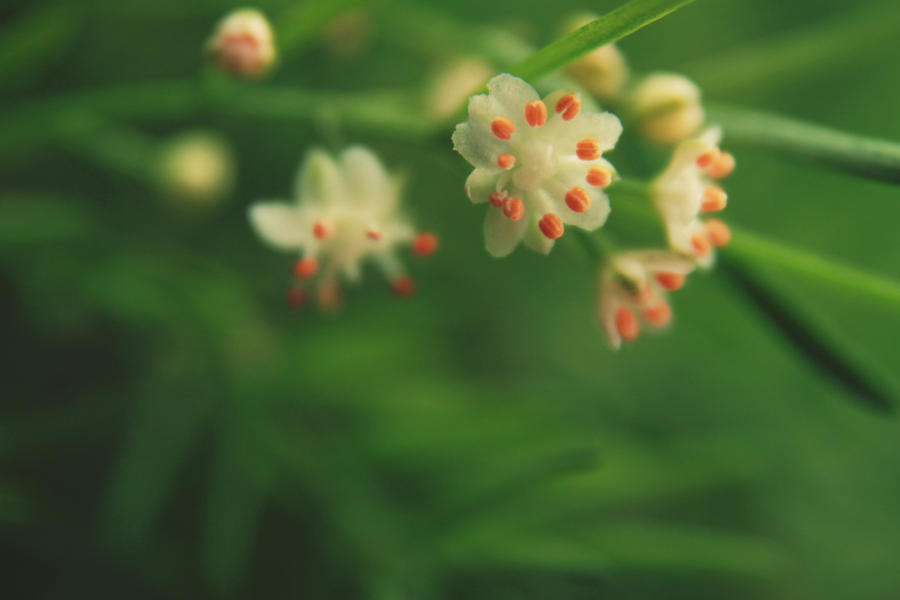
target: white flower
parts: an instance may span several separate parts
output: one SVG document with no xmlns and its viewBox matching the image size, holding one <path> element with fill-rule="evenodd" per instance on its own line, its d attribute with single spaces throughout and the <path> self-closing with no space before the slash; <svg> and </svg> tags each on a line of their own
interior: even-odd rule
<svg viewBox="0 0 900 600">
<path fill-rule="evenodd" d="M 645 77 L 637 86 L 631 95 L 631 109 L 644 135 L 652 140 L 668 145 L 673 145 L 696 134 L 705 122 L 705 113 L 700 101 L 701 95 L 700 89 L 690 80 L 682 75 L 666 73 L 655 73 Z"/>
<path fill-rule="evenodd" d="M 565 223 L 590 231 L 602 227 L 610 211 L 608 196 L 602 191 L 617 176 L 614 167 L 601 157 L 602 153 L 613 148 L 623 129 L 619 119 L 610 113 L 582 112 L 579 95 L 572 93 L 558 92 L 542 100 L 528 83 L 508 74 L 500 74 L 488 82 L 489 94 L 472 96 L 468 106 L 468 121 L 458 125 L 453 135 L 454 148 L 475 168 L 466 181 L 466 192 L 474 203 L 490 202 L 485 227 L 486 249 L 498 258 L 510 254 L 523 238 L 527 246 L 547 254 L 563 232 Z"/>
<path fill-rule="evenodd" d="M 606 101 L 615 100 L 621 93 L 628 79 L 629 71 L 624 56 L 615 44 L 611 43 L 599 47 L 569 65 L 567 71 L 582 87 L 595 96 Z M 565 34 L 576 30 L 597 19 L 597 15 L 591 14 L 580 14 L 572 17 L 565 25 Z"/>
<path fill-rule="evenodd" d="M 200 208 L 213 206 L 231 191 L 235 168 L 233 155 L 227 142 L 217 134 L 199 131 L 180 134 L 164 146 L 160 156 L 160 181 L 166 192 L 182 206 Z"/>
<path fill-rule="evenodd" d="M 424 257 L 437 248 L 437 239 L 430 233 L 417 235 L 398 209 L 400 187 L 398 181 L 390 177 L 373 153 L 363 147 L 353 147 L 344 151 L 337 162 L 321 150 L 310 150 L 296 178 L 296 203 L 258 202 L 250 207 L 249 218 L 258 235 L 276 249 L 299 252 L 301 258 L 295 263 L 294 272 L 300 281 L 317 276 L 319 303 L 326 307 L 332 307 L 340 301 L 340 277 L 354 283 L 360 279 L 362 261 L 370 259 L 384 273 L 398 295 L 407 295 L 413 291 L 413 285 L 396 253 L 397 245 L 411 244 L 415 252 Z M 300 288 L 295 288 L 287 301 L 298 305 L 306 297 Z"/>
<path fill-rule="evenodd" d="M 263 14 L 254 9 L 242 9 L 234 11 L 221 20 L 208 42 L 206 48 L 213 61 L 230 74 L 246 78 L 258 78 L 266 74 L 275 62 L 276 54 L 274 35 L 269 22 Z"/>
<path fill-rule="evenodd" d="M 627 341 L 633 341 L 639 334 L 642 321 L 654 329 L 668 325 L 672 315 L 667 299 L 667 291 L 674 291 L 681 288 L 687 275 L 695 268 L 692 262 L 671 252 L 650 250 L 620 253 L 613 256 L 600 274 L 598 282 L 598 317 L 609 341 L 614 348 L 619 348 L 623 339 Z"/>
<path fill-rule="evenodd" d="M 711 180 L 725 177 L 731 173 L 735 165 L 734 156 L 717 148 L 721 137 L 721 130 L 717 127 L 706 129 L 699 137 L 687 140 L 678 145 L 667 168 L 652 184 L 653 201 L 665 224 L 671 249 L 694 258 L 703 266 L 709 266 L 713 259 L 713 246 L 722 246 L 730 242 L 730 231 L 725 223 L 717 219 L 700 219 L 701 213 L 718 212 L 725 208 L 727 201 L 727 193 Z"/>
</svg>

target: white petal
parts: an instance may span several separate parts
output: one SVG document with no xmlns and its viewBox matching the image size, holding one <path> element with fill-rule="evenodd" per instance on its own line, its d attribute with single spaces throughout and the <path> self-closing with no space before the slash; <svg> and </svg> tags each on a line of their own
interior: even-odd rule
<svg viewBox="0 0 900 600">
<path fill-rule="evenodd" d="M 388 174 L 374 153 L 367 149 L 359 146 L 346 149 L 341 155 L 340 164 L 349 198 L 349 202 L 366 207 L 376 212 L 388 212 L 394 208 L 397 200 L 394 188 Z"/>
<path fill-rule="evenodd" d="M 491 79 L 487 84 L 490 96 L 497 102 L 503 115 L 515 121 L 520 119 L 524 124 L 524 104 L 541 99 L 532 86 L 520 78 L 511 75 L 507 73 L 503 73 Z"/>
<path fill-rule="evenodd" d="M 310 227 L 295 206 L 283 203 L 273 202 L 258 202 L 249 207 L 248 216 L 251 223 L 256 232 L 264 241 L 277 248 L 285 250 L 298 249 L 307 244 L 310 238 Z"/>
<path fill-rule="evenodd" d="M 646 270 L 653 273 L 673 273 L 686 275 L 693 271 L 695 267 L 693 262 L 671 252 L 662 250 L 644 250 L 640 251 L 633 251 L 626 254 L 641 262 Z"/>
<path fill-rule="evenodd" d="M 588 170 L 586 164 L 568 161 L 563 164 L 555 178 L 545 184 L 542 190 L 554 212 L 568 225 L 576 226 L 588 231 L 592 231 L 604 225 L 610 213 L 610 204 L 608 196 L 602 189 L 588 185 L 585 178 Z M 579 187 L 589 194 L 591 204 L 587 211 L 579 213 L 572 210 L 567 204 L 565 200 L 567 193 L 574 187 Z"/>
<path fill-rule="evenodd" d="M 478 168 L 497 168 L 497 158 L 506 148 L 505 143 L 495 137 L 491 131 L 489 123 L 470 121 L 457 125 L 452 136 L 453 148 L 460 154 L 472 165 Z"/>
<path fill-rule="evenodd" d="M 523 240 L 526 246 L 531 249 L 546 255 L 552 250 L 555 244 L 555 240 L 551 240 L 543 234 L 538 225 L 540 216 L 529 220 Z"/>
<path fill-rule="evenodd" d="M 346 192 L 342 179 L 342 175 L 335 161 L 325 151 L 314 149 L 307 154 L 306 158 L 297 175 L 295 188 L 298 201 L 305 203 L 342 203 L 346 201 Z"/>
<path fill-rule="evenodd" d="M 605 271 L 601 277 L 598 287 L 599 302 L 598 305 L 598 319 L 604 331 L 609 342 L 614 349 L 619 349 L 621 345 L 622 339 L 620 334 L 616 325 L 616 314 L 619 304 L 612 275 L 610 271 Z"/>
<path fill-rule="evenodd" d="M 498 169 L 475 168 L 466 180 L 465 186 L 466 194 L 473 203 L 483 203 L 489 201 L 489 195 L 497 191 L 498 178 L 504 172 Z"/>
<path fill-rule="evenodd" d="M 500 258 L 509 255 L 516 247 L 522 239 L 527 225 L 530 220 L 528 213 L 517 221 L 507 218 L 501 208 L 489 207 L 484 224 L 485 241 L 486 249 L 492 256 Z"/>
</svg>

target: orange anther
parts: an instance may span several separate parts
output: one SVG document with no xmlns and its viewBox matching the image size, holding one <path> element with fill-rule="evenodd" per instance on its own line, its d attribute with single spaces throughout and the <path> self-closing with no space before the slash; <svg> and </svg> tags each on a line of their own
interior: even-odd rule
<svg viewBox="0 0 900 600">
<path fill-rule="evenodd" d="M 595 138 L 585 138 L 578 142 L 576 148 L 576 153 L 579 158 L 583 160 L 594 160 L 600 158 L 602 154 L 599 140 Z"/>
<path fill-rule="evenodd" d="M 412 249 L 414 253 L 423 258 L 432 255 L 437 250 L 439 243 L 437 236 L 430 232 L 423 232 L 415 237 L 412 243 Z"/>
<path fill-rule="evenodd" d="M 298 288 L 294 288 L 289 291 L 286 297 L 286 302 L 289 308 L 298 308 L 304 304 L 307 299 L 307 295 L 303 290 Z"/>
<path fill-rule="evenodd" d="M 415 285 L 412 279 L 407 276 L 400 276 L 392 282 L 392 288 L 395 295 L 399 297 L 409 297 L 415 292 Z"/>
<path fill-rule="evenodd" d="M 612 174 L 606 169 L 593 167 L 595 168 L 589 169 L 586 179 L 590 185 L 603 188 L 608 187 L 612 181 Z"/>
<path fill-rule="evenodd" d="M 725 152 L 721 152 L 714 162 L 706 168 L 706 172 L 712 177 L 716 179 L 720 179 L 726 177 L 732 173 L 735 167 L 736 163 L 734 156 L 732 154 Z"/>
<path fill-rule="evenodd" d="M 712 251 L 711 243 L 708 237 L 705 233 L 695 233 L 691 238 L 691 243 L 697 254 L 703 257 L 709 256 Z"/>
<path fill-rule="evenodd" d="M 515 131 L 515 125 L 511 120 L 505 117 L 496 117 L 491 124 L 492 131 L 497 138 L 505 140 L 509 140 Z"/>
<path fill-rule="evenodd" d="M 686 275 L 675 273 L 659 273 L 655 276 L 657 281 L 664 289 L 671 291 L 675 291 L 683 287 L 686 279 Z"/>
<path fill-rule="evenodd" d="M 494 192 L 489 195 L 489 199 L 492 204 L 497 207 L 501 206 L 507 198 L 507 192 Z"/>
<path fill-rule="evenodd" d="M 575 186 L 568 191 L 565 197 L 565 201 L 568 207 L 573 211 L 577 213 L 582 213 L 589 209 L 591 205 L 591 198 L 587 191 L 580 187 Z"/>
<path fill-rule="evenodd" d="M 615 319 L 616 327 L 620 335 L 627 341 L 632 341 L 638 337 L 640 330 L 639 324 L 633 312 L 628 307 L 622 307 L 617 311 Z"/>
<path fill-rule="evenodd" d="M 379 241 L 382 237 L 382 232 L 369 228 L 366 232 L 366 236 L 370 239 L 374 241 Z"/>
<path fill-rule="evenodd" d="M 558 101 L 555 109 L 557 113 L 561 113 L 564 120 L 568 121 L 573 119 L 579 113 L 581 105 L 580 101 L 576 95 L 572 94 L 567 94 Z"/>
<path fill-rule="evenodd" d="M 528 124 L 532 127 L 539 127 L 545 124 L 547 117 L 547 110 L 546 106 L 543 102 L 538 100 L 525 104 L 525 118 Z"/>
<path fill-rule="evenodd" d="M 514 167 L 516 162 L 516 158 L 512 155 L 503 153 L 505 154 L 499 154 L 497 162 L 498 166 L 503 169 L 510 169 Z"/>
<path fill-rule="evenodd" d="M 660 302 L 660 303 L 644 309 L 643 314 L 645 319 L 652 325 L 656 327 L 662 327 L 666 325 L 670 322 L 672 315 L 671 307 L 666 302 Z"/>
<path fill-rule="evenodd" d="M 324 220 L 316 220 L 313 226 L 313 231 L 314 237 L 320 240 L 323 240 L 330 237 L 334 234 L 334 225 L 330 221 Z"/>
<path fill-rule="evenodd" d="M 696 163 L 700 168 L 705 169 L 712 165 L 718 158 L 721 152 L 717 147 L 702 154 L 696 159 Z"/>
<path fill-rule="evenodd" d="M 721 247 L 727 245 L 731 240 L 732 234 L 730 229 L 727 224 L 717 219 L 710 219 L 706 221 L 706 230 L 710 240 L 716 246 Z"/>
<path fill-rule="evenodd" d="M 701 207 L 704 212 L 714 212 L 723 210 L 726 206 L 727 202 L 727 194 L 722 188 L 716 185 L 710 185 L 704 190 Z"/>
<path fill-rule="evenodd" d="M 312 258 L 304 258 L 295 262 L 293 270 L 295 275 L 299 278 L 307 278 L 313 276 L 316 272 L 318 268 L 318 263 L 316 259 Z"/>
<path fill-rule="evenodd" d="M 524 214 L 524 204 L 521 198 L 516 197 L 514 198 L 507 198 L 504 204 L 503 209 L 504 215 L 514 221 L 520 220 Z"/>
<path fill-rule="evenodd" d="M 564 225 L 561 219 L 556 215 L 552 213 L 548 213 L 543 216 L 539 222 L 539 227 L 542 233 L 548 238 L 552 240 L 555 240 L 562 236 L 564 232 Z"/>
</svg>

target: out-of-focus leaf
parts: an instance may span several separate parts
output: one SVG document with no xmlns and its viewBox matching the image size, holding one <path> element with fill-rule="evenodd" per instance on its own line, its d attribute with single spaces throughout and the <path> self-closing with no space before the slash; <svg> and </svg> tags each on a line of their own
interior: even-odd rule
<svg viewBox="0 0 900 600">
<path fill-rule="evenodd" d="M 82 9 L 75 3 L 48 3 L 0 29 L 0 89 L 22 84 L 23 80 L 36 77 L 41 71 L 43 66 L 56 58 L 62 58 L 62 50 L 74 39 L 82 20 Z"/>
<path fill-rule="evenodd" d="M 87 239 L 96 232 L 96 227 L 87 209 L 79 204 L 75 199 L 62 196 L 42 195 L 27 193 L 8 193 L 0 197 L 0 248 L 15 249 L 20 252 L 22 246 L 58 243 Z"/>
</svg>

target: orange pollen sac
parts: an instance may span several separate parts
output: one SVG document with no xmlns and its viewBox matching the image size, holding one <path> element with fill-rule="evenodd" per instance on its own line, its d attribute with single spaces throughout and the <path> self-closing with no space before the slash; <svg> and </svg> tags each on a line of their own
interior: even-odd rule
<svg viewBox="0 0 900 600">
<path fill-rule="evenodd" d="M 561 219 L 556 215 L 552 213 L 548 213 L 543 216 L 539 222 L 539 227 L 542 233 L 548 238 L 552 240 L 556 240 L 562 236 L 564 232 L 564 225 Z"/>
<path fill-rule="evenodd" d="M 492 204 L 497 207 L 501 206 L 504 202 L 506 200 L 507 196 L 506 192 L 494 192 L 489 195 L 489 199 Z"/>
<path fill-rule="evenodd" d="M 615 318 L 616 327 L 620 335 L 627 341 L 632 341 L 637 338 L 640 332 L 640 326 L 633 312 L 628 307 L 622 307 L 617 312 Z"/>
<path fill-rule="evenodd" d="M 712 243 L 719 247 L 727 245 L 731 240 L 732 234 L 730 229 L 727 224 L 717 219 L 710 219 L 705 223 L 708 236 Z"/>
<path fill-rule="evenodd" d="M 591 198 L 587 191 L 580 187 L 576 186 L 569 190 L 565 197 L 565 201 L 568 207 L 573 211 L 577 213 L 582 213 L 589 209 L 591 205 Z"/>
<path fill-rule="evenodd" d="M 692 245 L 695 250 L 702 258 L 710 255 L 712 251 L 711 243 L 707 235 L 703 233 L 696 233 L 692 236 L 691 241 Z"/>
<path fill-rule="evenodd" d="M 530 102 L 525 105 L 525 118 L 530 127 L 539 127 L 545 124 L 547 117 L 547 109 L 545 104 L 541 101 L 533 101 L 535 102 Z"/>
<path fill-rule="evenodd" d="M 709 167 L 718 159 L 722 152 L 717 148 L 713 149 L 702 154 L 696 159 L 696 163 L 700 168 L 705 169 Z"/>
<path fill-rule="evenodd" d="M 515 131 L 515 126 L 511 120 L 505 117 L 496 117 L 491 124 L 492 131 L 497 138 L 505 140 L 509 140 Z"/>
<path fill-rule="evenodd" d="M 330 222 L 326 220 L 316 220 L 313 226 L 313 234 L 317 239 L 322 240 L 329 238 L 334 234 L 334 225 Z"/>
<path fill-rule="evenodd" d="M 412 249 L 415 254 L 423 258 L 430 256 L 437 250 L 439 243 L 437 236 L 433 233 L 429 232 L 423 232 L 415 237 L 412 243 Z"/>
<path fill-rule="evenodd" d="M 721 179 L 731 174 L 735 168 L 736 162 L 732 154 L 725 152 L 720 152 L 720 153 L 716 160 L 705 169 L 708 175 L 716 179 Z"/>
<path fill-rule="evenodd" d="M 588 172 L 586 179 L 587 182 L 592 186 L 603 188 L 608 187 L 612 181 L 612 174 L 607 169 L 599 168 L 591 168 Z"/>
<path fill-rule="evenodd" d="M 585 138 L 578 142 L 576 148 L 576 153 L 579 158 L 583 160 L 594 160 L 600 158 L 602 154 L 599 141 L 595 138 Z"/>
<path fill-rule="evenodd" d="M 286 297 L 286 302 L 289 308 L 298 308 L 306 302 L 307 296 L 303 289 L 295 288 L 289 291 Z"/>
<path fill-rule="evenodd" d="M 647 308 L 643 311 L 644 318 L 652 325 L 656 327 L 662 327 L 666 325 L 671 321 L 672 313 L 671 307 L 665 302 L 660 303 Z"/>
<path fill-rule="evenodd" d="M 564 120 L 568 121 L 574 119 L 579 113 L 581 105 L 580 101 L 575 94 L 567 94 L 558 101 L 555 109 L 557 113 L 561 113 Z"/>
<path fill-rule="evenodd" d="M 374 241 L 379 241 L 382 237 L 382 233 L 374 229 L 368 229 L 366 232 L 366 236 L 370 239 Z"/>
<path fill-rule="evenodd" d="M 503 153 L 505 154 L 499 154 L 498 158 L 497 163 L 500 168 L 508 170 L 514 167 L 516 162 L 516 158 L 512 155 Z"/>
<path fill-rule="evenodd" d="M 295 262 L 293 270 L 295 275 L 299 278 L 303 279 L 311 277 L 317 272 L 318 266 L 317 260 L 313 258 L 304 258 Z"/>
<path fill-rule="evenodd" d="M 416 285 L 411 278 L 407 276 L 400 276 L 392 282 L 392 287 L 394 294 L 398 297 L 409 297 L 414 293 Z"/>
<path fill-rule="evenodd" d="M 727 194 L 722 188 L 716 185 L 710 185 L 704 190 L 701 207 L 704 212 L 715 212 L 723 210 L 727 204 Z"/>
<path fill-rule="evenodd" d="M 683 287 L 686 279 L 686 275 L 675 273 L 657 273 L 656 278 L 657 282 L 665 289 L 671 291 L 676 291 Z"/>
<path fill-rule="evenodd" d="M 508 198 L 503 207 L 503 212 L 505 216 L 514 221 L 519 221 L 524 214 L 524 204 L 521 198 L 515 197 L 517 198 Z"/>
</svg>

